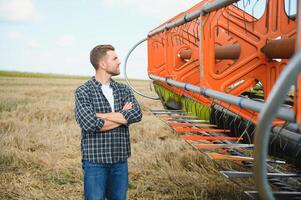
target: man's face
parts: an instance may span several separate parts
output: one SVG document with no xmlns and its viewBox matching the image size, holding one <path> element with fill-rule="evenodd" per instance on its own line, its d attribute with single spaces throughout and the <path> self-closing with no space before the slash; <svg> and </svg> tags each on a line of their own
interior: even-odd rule
<svg viewBox="0 0 301 200">
<path fill-rule="evenodd" d="M 116 51 L 107 51 L 107 55 L 105 56 L 103 61 L 104 63 L 104 69 L 107 73 L 113 75 L 111 76 L 116 76 L 120 74 L 120 70 L 119 65 L 120 67 L 120 62 L 115 52 Z"/>
</svg>

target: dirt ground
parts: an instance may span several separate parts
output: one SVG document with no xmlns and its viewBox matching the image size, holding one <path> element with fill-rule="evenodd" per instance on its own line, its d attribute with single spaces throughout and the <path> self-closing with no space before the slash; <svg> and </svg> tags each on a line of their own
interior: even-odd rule
<svg viewBox="0 0 301 200">
<path fill-rule="evenodd" d="M 0 84 L 0 199 L 83 199 L 83 187 L 80 151 L 80 130 L 74 119 L 74 90 L 86 80 L 68 79 L 26 78 L 0 77 Z M 166 125 L 150 113 L 148 109 L 162 109 L 160 102 L 147 99 L 137 96 L 144 114 L 142 122 L 130 126 L 132 150 L 132 156 L 129 160 L 129 173 L 130 181 L 128 195 L 128 199 L 168 199 L 172 200 L 181 199 L 244 199 L 242 187 L 234 184 L 220 175 L 217 164 L 193 149 L 187 144 Z M 149 81 L 133 81 L 136 88 L 141 91 L 149 91 Z"/>
</svg>

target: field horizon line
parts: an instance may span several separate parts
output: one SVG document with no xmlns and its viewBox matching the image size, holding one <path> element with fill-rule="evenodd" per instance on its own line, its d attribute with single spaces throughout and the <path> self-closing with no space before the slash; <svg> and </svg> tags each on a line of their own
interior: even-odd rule
<svg viewBox="0 0 301 200">
<path fill-rule="evenodd" d="M 7 70 L 6 70 L 0 70 L 0 77 L 10 77 L 29 78 L 41 78 L 60 79 L 74 79 L 87 80 L 91 78 L 93 76 L 70 75 L 68 74 L 48 73 L 34 72 L 13 71 Z M 128 80 L 137 81 L 147 81 L 149 80 L 143 79 L 130 79 Z M 114 78 L 114 80 L 125 81 L 125 78 Z"/>
</svg>

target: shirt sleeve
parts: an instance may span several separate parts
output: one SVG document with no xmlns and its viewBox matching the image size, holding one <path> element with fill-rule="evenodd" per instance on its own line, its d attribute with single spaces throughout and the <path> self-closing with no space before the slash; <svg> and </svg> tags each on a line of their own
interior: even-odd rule
<svg viewBox="0 0 301 200">
<path fill-rule="evenodd" d="M 119 111 L 121 112 L 121 113 L 127 121 L 129 125 L 133 123 L 141 121 L 142 118 L 142 114 L 141 109 L 138 102 L 134 96 L 133 92 L 127 87 L 126 86 L 126 91 L 125 102 L 131 102 L 133 105 L 132 109 L 124 110 Z"/>
<path fill-rule="evenodd" d="M 77 89 L 75 92 L 75 117 L 77 122 L 82 129 L 87 132 L 95 132 L 96 130 L 100 130 L 103 126 L 105 121 L 101 118 L 96 117 L 96 113 L 93 109 L 89 96 L 85 91 L 81 89 Z"/>
</svg>

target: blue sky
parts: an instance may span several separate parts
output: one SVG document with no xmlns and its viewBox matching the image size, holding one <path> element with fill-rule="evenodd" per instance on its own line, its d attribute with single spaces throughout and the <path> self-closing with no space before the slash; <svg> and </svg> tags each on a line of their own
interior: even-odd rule
<svg viewBox="0 0 301 200">
<path fill-rule="evenodd" d="M 94 75 L 94 70 L 89 61 L 89 52 L 96 44 L 105 44 L 109 43 L 114 45 L 119 56 L 123 67 L 125 55 L 135 43 L 147 36 L 147 33 L 168 19 L 200 2 L 200 0 L 85 0 L 0 0 L 0 70 L 10 70 L 32 72 L 40 72 L 66 74 L 81 75 Z M 147 79 L 147 60 L 146 43 L 135 51 L 129 61 L 128 68 L 128 74 L 130 78 Z"/>
<path fill-rule="evenodd" d="M 0 70 L 8 70 L 83 75 L 94 75 L 94 70 L 89 61 L 89 52 L 96 44 L 105 44 L 110 43 L 114 45 L 123 65 L 126 54 L 135 43 L 147 36 L 148 32 L 179 12 L 184 11 L 199 2 L 198 0 L 167 0 L 162 3 L 158 0 L 146 0 L 142 1 L 136 0 L 0 0 Z M 129 77 L 138 78 L 147 78 L 147 65 L 146 44 L 134 51 L 128 65 Z"/>
</svg>

